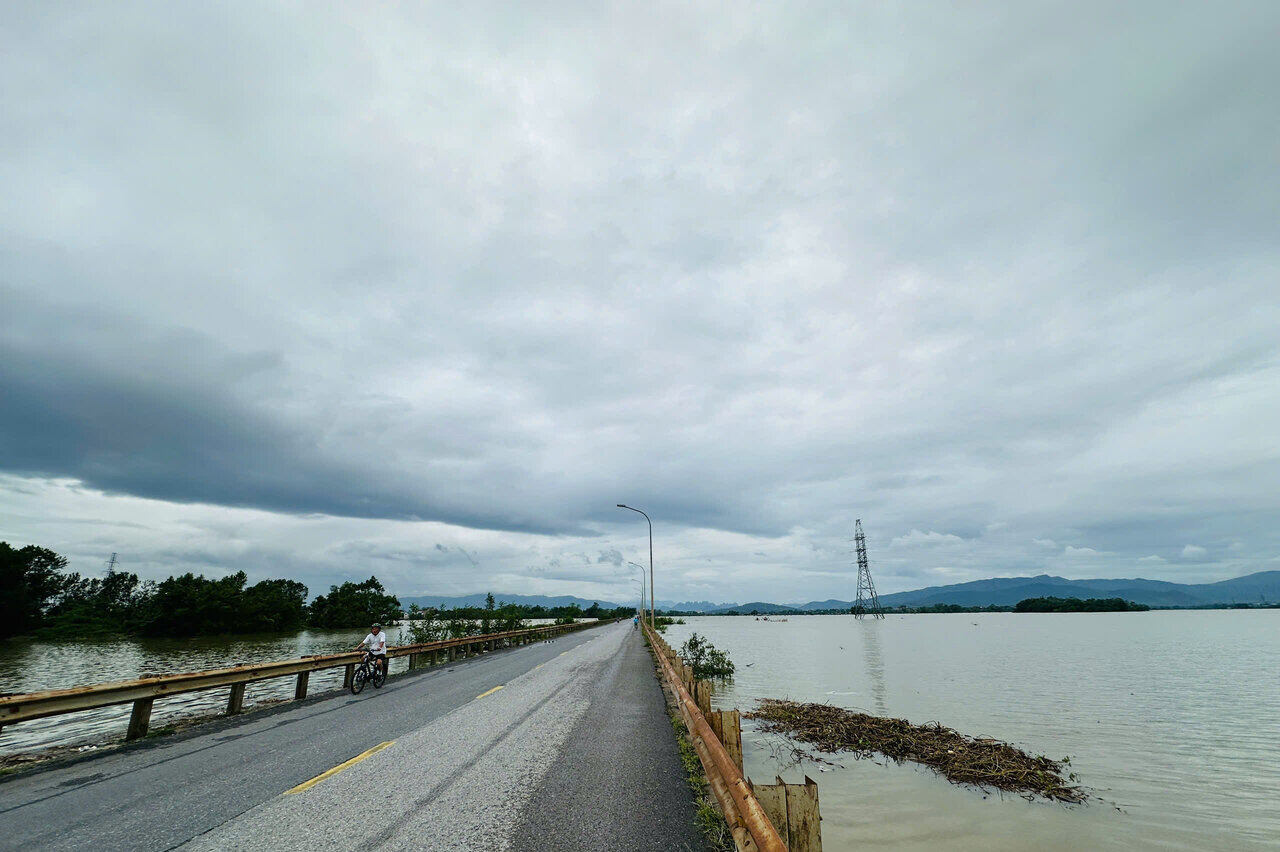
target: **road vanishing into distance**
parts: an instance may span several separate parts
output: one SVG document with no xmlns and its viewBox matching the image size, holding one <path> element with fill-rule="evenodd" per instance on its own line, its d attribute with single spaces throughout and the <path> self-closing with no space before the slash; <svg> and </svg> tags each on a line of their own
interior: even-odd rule
<svg viewBox="0 0 1280 852">
<path fill-rule="evenodd" d="M 628 622 L 569 634 L 549 642 L 506 649 L 391 679 L 383 689 L 327 696 L 217 722 L 69 765 L 25 774 L 0 782 L 0 848 L 33 850 L 418 849 L 497 850 L 695 850 L 702 845 L 693 823 L 693 806 L 649 655 L 639 634 Z"/>
</svg>

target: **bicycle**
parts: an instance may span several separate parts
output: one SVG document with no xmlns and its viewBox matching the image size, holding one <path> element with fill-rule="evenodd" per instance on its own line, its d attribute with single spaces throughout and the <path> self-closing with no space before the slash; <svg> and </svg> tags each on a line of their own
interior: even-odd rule
<svg viewBox="0 0 1280 852">
<path fill-rule="evenodd" d="M 384 685 L 386 678 L 386 670 L 379 660 L 386 660 L 386 657 L 379 658 L 372 654 L 366 653 L 355 670 L 350 685 L 350 690 L 353 695 L 360 693 L 367 682 L 372 682 L 375 688 L 380 688 Z"/>
</svg>

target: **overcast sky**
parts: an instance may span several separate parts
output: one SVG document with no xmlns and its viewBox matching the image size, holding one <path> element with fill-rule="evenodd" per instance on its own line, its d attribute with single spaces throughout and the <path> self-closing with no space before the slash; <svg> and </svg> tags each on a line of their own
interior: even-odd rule
<svg viewBox="0 0 1280 852">
<path fill-rule="evenodd" d="M 653 516 L 659 598 L 724 601 L 853 598 L 852 523 L 862 517 L 881 593 L 992 576 L 1147 577 L 1198 583 L 1280 566 L 1280 3 L 1051 3 L 621 4 L 273 4 L 8 4 L 0 42 L 0 539 L 49 546 L 92 573 L 116 550 L 124 566 L 152 578 L 183 571 L 295 577 L 313 588 L 375 574 L 397 593 L 539 592 L 625 600 L 647 551 L 644 518 L 614 507 L 627 501 Z"/>
</svg>

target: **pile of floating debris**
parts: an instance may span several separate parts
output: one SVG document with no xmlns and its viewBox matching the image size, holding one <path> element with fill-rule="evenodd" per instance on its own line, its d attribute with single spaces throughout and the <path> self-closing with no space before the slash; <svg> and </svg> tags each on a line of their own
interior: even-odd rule
<svg viewBox="0 0 1280 852">
<path fill-rule="evenodd" d="M 970 738 L 935 722 L 915 726 L 906 720 L 874 716 L 824 704 L 803 703 L 765 698 L 745 717 L 762 721 L 764 731 L 779 733 L 828 753 L 848 752 L 861 759 L 879 753 L 898 762 L 909 760 L 927 765 L 954 783 L 997 788 L 1031 798 L 1037 796 L 1068 803 L 1082 802 L 1088 797 L 1079 786 L 1072 785 L 1074 774 L 1063 777 L 1063 770 L 1070 760 L 1056 761 L 1046 757 L 1031 755 L 1011 745 L 996 740 Z"/>
</svg>

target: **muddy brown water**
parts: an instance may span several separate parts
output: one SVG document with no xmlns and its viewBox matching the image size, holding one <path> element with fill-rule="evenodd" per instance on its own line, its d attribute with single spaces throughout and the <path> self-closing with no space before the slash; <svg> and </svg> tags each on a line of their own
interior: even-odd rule
<svg viewBox="0 0 1280 852">
<path fill-rule="evenodd" d="M 1084 806 L 1067 806 L 958 787 L 921 767 L 833 757 L 844 768 L 786 767 L 777 759 L 779 740 L 743 726 L 747 775 L 769 783 L 779 771 L 786 781 L 800 781 L 806 772 L 819 783 L 825 845 L 834 850 L 868 845 L 895 850 L 1118 850 L 1122 849 L 1245 850 L 1280 848 L 1280 610 L 1071 614 L 890 615 L 885 621 L 856 620 L 849 616 L 791 616 L 784 622 L 743 617 L 694 617 L 669 629 L 665 638 L 675 648 L 695 629 L 729 652 L 738 667 L 737 677 L 714 697 L 715 707 L 748 709 L 761 696 L 821 702 L 921 723 L 934 720 L 973 736 L 990 736 L 1054 758 L 1070 755 L 1074 771 L 1095 798 Z"/>
</svg>

